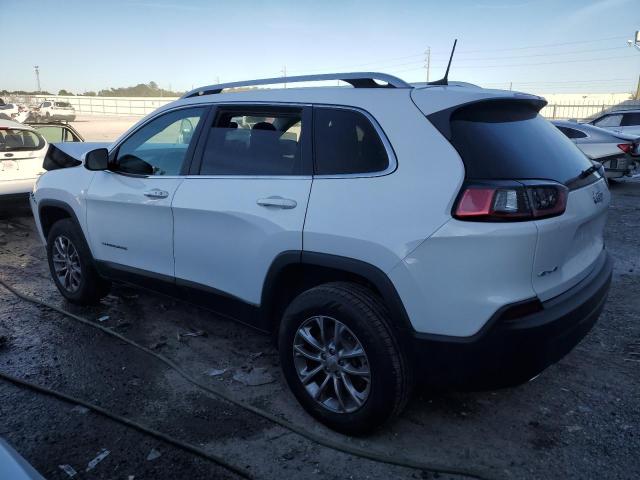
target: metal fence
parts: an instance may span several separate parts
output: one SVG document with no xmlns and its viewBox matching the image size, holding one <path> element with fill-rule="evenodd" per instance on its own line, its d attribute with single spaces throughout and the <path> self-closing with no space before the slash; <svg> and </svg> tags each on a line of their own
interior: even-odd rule
<svg viewBox="0 0 640 480">
<path fill-rule="evenodd" d="M 6 103 L 18 103 L 30 106 L 35 106 L 47 100 L 52 101 L 67 102 L 75 108 L 77 114 L 86 115 L 140 116 L 143 116 L 155 110 L 159 107 L 177 99 L 177 97 L 111 97 L 89 96 L 27 95 L 4 98 Z"/>
<path fill-rule="evenodd" d="M 177 99 L 177 97 L 116 97 L 82 96 L 33 95 L 29 96 L 15 96 L 4 99 L 8 102 L 35 106 L 46 100 L 69 102 L 76 110 L 77 114 L 86 115 L 142 116 L 146 115 L 159 107 Z M 596 116 L 603 112 L 614 108 L 618 109 L 627 108 L 640 108 L 640 100 L 629 100 L 618 103 L 604 102 L 595 100 L 586 99 L 574 101 L 564 101 L 560 103 L 550 103 L 542 109 L 541 114 L 550 119 L 574 119 L 581 120 Z"/>
<path fill-rule="evenodd" d="M 617 110 L 633 108 L 640 108 L 640 100 L 629 100 L 618 103 L 609 103 L 586 100 L 582 101 L 555 103 L 550 103 L 541 110 L 541 114 L 547 118 L 552 119 L 575 119 L 580 120 L 592 118 L 597 116 L 604 112 L 615 109 Z"/>
</svg>

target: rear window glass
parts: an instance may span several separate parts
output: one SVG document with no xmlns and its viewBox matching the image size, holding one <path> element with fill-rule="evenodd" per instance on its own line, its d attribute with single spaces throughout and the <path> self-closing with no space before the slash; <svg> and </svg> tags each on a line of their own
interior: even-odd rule
<svg viewBox="0 0 640 480">
<path fill-rule="evenodd" d="M 467 179 L 546 179 L 565 183 L 592 165 L 585 155 L 564 135 L 553 125 L 542 117 L 532 108 L 526 105 L 516 105 L 512 102 L 494 102 L 474 105 L 454 112 L 451 117 L 451 142 L 460 154 L 465 165 Z"/>
<path fill-rule="evenodd" d="M 640 125 L 640 112 L 635 112 L 631 113 L 625 113 L 623 118 L 622 125 L 623 126 L 635 126 Z"/>
<path fill-rule="evenodd" d="M 42 136 L 32 131 L 19 129 L 0 129 L 0 152 L 8 152 L 21 151 L 38 150 L 44 147 L 45 141 Z"/>
<path fill-rule="evenodd" d="M 314 108 L 314 135 L 315 173 L 319 175 L 352 174 L 380 172 L 385 170 L 390 163 L 384 146 L 378 134 L 372 124 L 362 113 L 351 110 L 328 108 Z"/>
</svg>

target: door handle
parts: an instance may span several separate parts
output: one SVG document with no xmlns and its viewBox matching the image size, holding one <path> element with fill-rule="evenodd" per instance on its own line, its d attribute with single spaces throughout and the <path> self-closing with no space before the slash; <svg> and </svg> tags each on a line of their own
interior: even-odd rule
<svg viewBox="0 0 640 480">
<path fill-rule="evenodd" d="M 155 199 L 159 199 L 166 198 L 169 196 L 169 192 L 163 190 L 157 189 L 154 189 L 144 192 L 144 196 Z"/>
<path fill-rule="evenodd" d="M 256 203 L 261 206 L 268 207 L 274 207 L 284 209 L 292 209 L 297 206 L 297 202 L 291 199 L 287 199 L 279 196 L 271 196 L 271 197 L 260 199 L 258 199 Z"/>
</svg>

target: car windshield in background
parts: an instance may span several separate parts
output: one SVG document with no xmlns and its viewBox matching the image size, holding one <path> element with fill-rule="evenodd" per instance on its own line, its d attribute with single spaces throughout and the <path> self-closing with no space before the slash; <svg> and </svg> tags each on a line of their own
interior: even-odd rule
<svg viewBox="0 0 640 480">
<path fill-rule="evenodd" d="M 451 117 L 452 142 L 464 161 L 467 179 L 546 179 L 565 183 L 579 175 L 591 166 L 590 161 L 566 136 L 529 106 L 515 104 L 511 102 L 495 102 L 476 105 L 458 110 Z"/>
<path fill-rule="evenodd" d="M 0 128 L 0 152 L 10 152 L 19 151 L 40 150 L 45 146 L 45 142 L 44 138 L 35 132 L 29 130 L 17 129 L 8 129 Z"/>
<path fill-rule="evenodd" d="M 67 102 L 56 102 L 53 104 L 57 107 L 66 108 L 71 108 L 71 104 Z"/>
</svg>

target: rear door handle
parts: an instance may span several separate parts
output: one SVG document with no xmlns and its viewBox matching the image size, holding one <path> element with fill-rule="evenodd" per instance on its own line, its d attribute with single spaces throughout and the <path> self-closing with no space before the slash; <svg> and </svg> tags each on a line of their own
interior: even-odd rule
<svg viewBox="0 0 640 480">
<path fill-rule="evenodd" d="M 292 209 L 297 206 L 297 202 L 291 199 L 287 199 L 279 196 L 272 196 L 267 198 L 258 199 L 256 203 L 261 206 L 268 207 L 274 207 L 284 209 Z"/>
<path fill-rule="evenodd" d="M 169 196 L 169 192 L 163 190 L 157 189 L 154 189 L 144 192 L 144 196 L 155 199 L 159 199 L 166 198 Z"/>
</svg>

